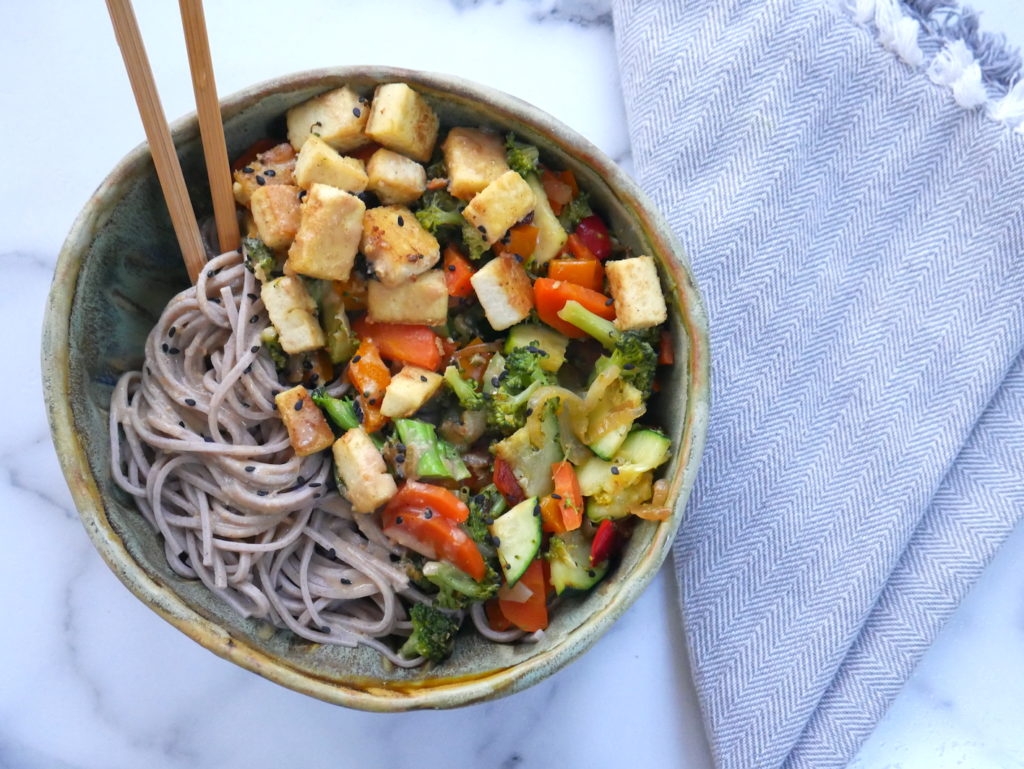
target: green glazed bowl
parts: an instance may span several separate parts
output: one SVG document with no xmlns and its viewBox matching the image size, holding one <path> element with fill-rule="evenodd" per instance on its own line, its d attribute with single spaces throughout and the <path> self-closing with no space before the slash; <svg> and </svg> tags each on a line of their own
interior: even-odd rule
<svg viewBox="0 0 1024 769">
<path fill-rule="evenodd" d="M 639 522 L 617 568 L 592 592 L 562 602 L 542 640 L 536 644 L 498 645 L 471 635 L 461 638 L 453 657 L 431 670 L 390 670 L 372 650 L 314 645 L 260 621 L 241 619 L 197 581 L 183 580 L 169 570 L 159 538 L 111 479 L 107 418 L 111 391 L 121 372 L 140 368 L 145 340 L 167 300 L 189 284 L 147 147 L 136 147 L 108 176 L 80 213 L 61 251 L 48 302 L 42 348 L 45 396 L 54 444 L 83 523 L 100 555 L 133 593 L 172 625 L 220 656 L 280 684 L 327 701 L 371 711 L 448 708 L 491 699 L 526 688 L 567 664 L 593 645 L 650 582 L 669 551 L 697 472 L 705 437 L 709 403 L 709 353 L 706 314 L 685 257 L 665 222 L 634 183 L 590 142 L 540 110 L 506 94 L 450 76 L 381 67 L 347 67 L 302 73 L 262 84 L 225 99 L 222 105 L 229 154 L 234 157 L 259 138 L 284 135 L 285 110 L 319 93 L 347 83 L 368 95 L 377 83 L 405 81 L 427 97 L 445 125 L 474 125 L 515 132 L 524 140 L 538 145 L 548 163 L 571 169 L 627 247 L 657 259 L 669 299 L 676 363 L 646 421 L 660 425 L 672 439 L 675 452 L 667 470 L 673 514 L 667 522 Z M 195 116 L 177 122 L 171 129 L 199 218 L 210 215 L 210 204 Z"/>
</svg>

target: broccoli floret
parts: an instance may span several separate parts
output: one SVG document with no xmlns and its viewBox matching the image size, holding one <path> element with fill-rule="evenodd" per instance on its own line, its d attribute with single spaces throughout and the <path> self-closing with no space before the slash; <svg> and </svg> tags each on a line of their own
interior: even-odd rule
<svg viewBox="0 0 1024 769">
<path fill-rule="evenodd" d="M 424 194 L 420 208 L 415 213 L 420 224 L 432 234 L 436 235 L 441 228 L 448 227 L 461 227 L 466 224 L 461 212 L 462 204 L 455 198 L 443 190 L 434 190 Z"/>
<path fill-rule="evenodd" d="M 413 629 L 412 633 L 399 650 L 399 655 L 406 658 L 424 657 L 438 663 L 448 657 L 454 648 L 454 637 L 459 628 L 459 620 L 427 604 L 415 604 L 410 611 L 410 615 Z"/>
<path fill-rule="evenodd" d="M 470 511 L 466 521 L 462 525 L 467 534 L 476 542 L 486 560 L 489 553 L 493 553 L 493 548 L 489 526 L 507 507 L 507 501 L 494 484 L 490 484 L 466 500 Z"/>
<path fill-rule="evenodd" d="M 288 356 L 280 345 L 278 332 L 273 326 L 269 326 L 260 333 L 260 340 L 262 345 L 273 361 L 277 370 L 280 371 L 284 370 L 288 364 Z"/>
<path fill-rule="evenodd" d="M 514 133 L 509 132 L 506 137 L 505 145 L 507 162 L 510 168 L 524 177 L 537 172 L 539 161 L 539 152 L 537 147 L 517 141 Z"/>
<path fill-rule="evenodd" d="M 501 583 L 500 574 L 488 563 L 484 579 L 479 582 L 448 562 L 428 561 L 423 568 L 423 576 L 440 589 L 434 599 L 436 606 L 448 609 L 462 609 L 471 603 L 487 600 L 495 595 Z"/>
<path fill-rule="evenodd" d="M 251 237 L 242 239 L 243 255 L 243 260 L 246 267 L 262 282 L 269 281 L 277 270 L 277 261 L 273 251 L 260 239 Z"/>
<path fill-rule="evenodd" d="M 651 344 L 647 341 L 649 334 L 642 331 L 621 331 L 611 322 L 588 310 L 574 300 L 570 300 L 558 313 L 559 317 L 577 327 L 601 343 L 611 353 L 599 360 L 598 365 L 603 361 L 617 365 L 622 371 L 622 380 L 635 387 L 642 392 L 645 398 L 650 395 L 657 363 L 657 356 Z"/>
<path fill-rule="evenodd" d="M 462 481 L 471 475 L 456 448 L 446 441 L 438 437 L 434 425 L 416 419 L 395 419 L 396 437 L 404 445 L 405 467 L 415 466 L 408 474 L 420 477 L 445 478 Z"/>
<path fill-rule="evenodd" d="M 481 259 L 484 254 L 489 250 L 489 246 L 481 233 L 474 227 L 467 222 L 462 226 L 462 242 L 469 258 L 474 261 Z"/>
<path fill-rule="evenodd" d="M 568 232 L 574 231 L 579 224 L 581 220 L 594 214 L 589 204 L 589 194 L 581 190 L 562 210 L 558 217 L 561 224 Z"/>
<path fill-rule="evenodd" d="M 477 410 L 482 408 L 484 404 L 483 398 L 475 381 L 463 378 L 455 366 L 449 365 L 444 372 L 444 380 L 456 397 L 463 408 L 467 410 Z"/>
<path fill-rule="evenodd" d="M 510 434 L 525 425 L 527 405 L 530 397 L 539 387 L 556 383 L 554 375 L 541 367 L 540 360 L 547 355 L 537 347 L 517 347 L 512 350 L 504 360 L 504 368 L 487 403 L 488 423 L 505 434 Z"/>
<path fill-rule="evenodd" d="M 318 407 L 325 411 L 333 423 L 342 430 L 349 430 L 360 426 L 360 422 L 354 401 L 348 398 L 339 399 L 328 395 L 323 387 L 312 390 L 311 398 Z"/>
</svg>

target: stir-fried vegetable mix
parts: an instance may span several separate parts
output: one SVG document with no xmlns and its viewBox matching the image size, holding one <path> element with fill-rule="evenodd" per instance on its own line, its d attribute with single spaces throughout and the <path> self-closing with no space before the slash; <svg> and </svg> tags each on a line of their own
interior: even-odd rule
<svg viewBox="0 0 1024 769">
<path fill-rule="evenodd" d="M 296 454 L 333 451 L 336 482 L 356 513 L 377 516 L 383 534 L 408 549 L 410 579 L 431 601 L 411 608 L 412 632 L 399 653 L 438 661 L 450 653 L 462 614 L 458 611 L 482 601 L 493 630 L 539 631 L 547 626 L 550 599 L 568 589 L 587 590 L 602 580 L 636 517 L 667 519 L 665 482 L 655 482 L 655 471 L 670 458 L 670 440 L 643 421 L 660 366 L 672 363 L 665 303 L 655 261 L 622 248 L 571 172 L 547 166 L 538 149 L 517 137 L 464 126 L 442 128 L 428 101 L 404 83 L 378 86 L 371 100 L 346 86 L 289 110 L 287 142 L 263 144 L 236 163 L 234 190 L 247 224 L 245 262 L 258 278 L 271 324 L 260 339 L 290 388 L 277 396 L 278 408 Z"/>
</svg>

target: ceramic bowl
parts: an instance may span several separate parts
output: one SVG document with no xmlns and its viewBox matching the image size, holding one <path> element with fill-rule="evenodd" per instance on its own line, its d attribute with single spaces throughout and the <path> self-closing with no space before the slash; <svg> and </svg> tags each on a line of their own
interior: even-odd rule
<svg viewBox="0 0 1024 769">
<path fill-rule="evenodd" d="M 129 590 L 171 624 L 221 657 L 290 688 L 337 704 L 374 711 L 453 707 L 495 698 L 526 688 L 559 669 L 593 645 L 650 582 L 666 556 L 681 520 L 702 452 L 708 412 L 708 339 L 705 313 L 685 256 L 661 216 L 625 173 L 587 140 L 539 109 L 503 93 L 450 76 L 388 68 L 337 68 L 297 74 L 254 87 L 222 101 L 229 152 L 234 157 L 259 138 L 284 135 L 284 114 L 289 107 L 345 83 L 369 94 L 377 83 L 404 81 L 426 96 L 446 125 L 475 125 L 516 132 L 522 140 L 539 145 L 548 164 L 571 169 L 620 238 L 637 253 L 652 254 L 659 263 L 669 300 L 676 362 L 647 421 L 659 424 L 672 439 L 676 453 L 667 468 L 674 514 L 667 522 L 639 522 L 618 566 L 593 592 L 563 602 L 540 643 L 501 646 L 466 635 L 448 661 L 430 670 L 389 670 L 374 651 L 309 644 L 264 622 L 241 619 L 197 581 L 183 580 L 169 570 L 158 537 L 111 479 L 107 418 L 111 391 L 121 372 L 140 368 L 146 336 L 170 296 L 187 286 L 187 278 L 146 145 L 136 148 L 115 167 L 79 215 L 60 254 L 47 309 L 43 345 L 45 395 L 54 443 L 83 523 L 101 556 Z M 208 216 L 210 207 L 196 120 L 189 116 L 171 128 L 198 216 Z"/>
</svg>

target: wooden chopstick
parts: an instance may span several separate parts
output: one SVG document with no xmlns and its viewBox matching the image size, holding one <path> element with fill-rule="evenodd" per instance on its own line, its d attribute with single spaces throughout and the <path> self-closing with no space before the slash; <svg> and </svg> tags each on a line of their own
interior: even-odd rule
<svg viewBox="0 0 1024 769">
<path fill-rule="evenodd" d="M 168 208 L 174 229 L 190 279 L 196 281 L 206 262 L 205 251 L 165 115 L 157 93 L 152 73 L 130 0 L 105 0 L 143 124 L 158 177 Z"/>
<path fill-rule="evenodd" d="M 179 0 L 180 10 L 188 54 L 202 142 L 208 175 L 220 250 L 226 252 L 239 248 L 240 235 L 232 187 L 232 182 L 203 9 L 202 0 Z"/>
</svg>

